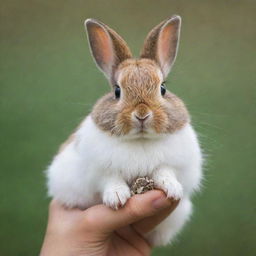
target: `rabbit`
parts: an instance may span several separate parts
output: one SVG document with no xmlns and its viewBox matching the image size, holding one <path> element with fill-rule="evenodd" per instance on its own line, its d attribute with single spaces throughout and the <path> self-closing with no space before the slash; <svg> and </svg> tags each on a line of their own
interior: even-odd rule
<svg viewBox="0 0 256 256">
<path fill-rule="evenodd" d="M 82 209 L 102 203 L 114 209 L 124 206 L 127 201 L 131 196 L 129 185 L 135 178 L 147 176 L 154 180 L 155 187 L 164 191 L 167 197 L 180 201 L 175 211 L 145 237 L 153 246 L 162 246 L 170 243 L 175 235 L 189 218 L 192 211 L 191 196 L 195 190 L 199 190 L 202 177 L 202 155 L 197 135 L 192 127 L 189 114 L 182 100 L 166 89 L 165 80 L 172 67 L 176 57 L 179 41 L 181 21 L 181 17 L 176 15 L 165 20 L 151 30 L 146 38 L 139 58 L 133 58 L 131 52 L 126 43 L 116 32 L 101 22 L 94 19 L 86 19 L 85 25 L 91 52 L 98 67 L 104 74 L 111 85 L 111 91 L 97 101 L 89 115 L 85 118 L 77 129 L 62 146 L 47 170 L 48 194 L 67 207 L 78 207 Z"/>
</svg>

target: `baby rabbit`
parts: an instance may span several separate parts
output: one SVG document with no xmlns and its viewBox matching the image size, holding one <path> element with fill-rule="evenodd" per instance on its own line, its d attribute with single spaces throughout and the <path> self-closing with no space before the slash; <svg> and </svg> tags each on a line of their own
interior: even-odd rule
<svg viewBox="0 0 256 256">
<path fill-rule="evenodd" d="M 134 179 L 140 176 L 147 176 L 153 179 L 156 187 L 164 191 L 168 197 L 180 200 L 178 207 L 154 230 L 145 237 L 155 246 L 168 244 L 190 216 L 192 209 L 190 198 L 193 191 L 198 190 L 202 176 L 201 168 L 202 157 L 197 137 L 190 123 L 189 114 L 182 100 L 167 90 L 164 82 L 175 60 L 179 41 L 181 18 L 177 16 L 172 16 L 155 27 L 147 36 L 139 58 L 133 58 L 131 53 L 125 41 L 113 30 L 104 24 L 94 19 L 86 19 L 85 25 L 92 54 L 96 63 L 101 71 L 105 74 L 111 85 L 111 92 L 99 99 L 90 113 L 65 143 L 61 147 L 47 171 L 49 195 L 68 207 L 78 207 L 83 209 L 99 203 L 103 203 L 112 208 L 117 209 L 125 204 L 127 200 L 131 197 L 129 185 Z"/>
</svg>

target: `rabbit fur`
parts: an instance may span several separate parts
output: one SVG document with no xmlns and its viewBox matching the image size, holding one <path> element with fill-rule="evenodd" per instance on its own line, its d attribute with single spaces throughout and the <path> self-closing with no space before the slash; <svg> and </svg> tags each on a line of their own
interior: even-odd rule
<svg viewBox="0 0 256 256">
<path fill-rule="evenodd" d="M 102 203 L 114 209 L 122 207 L 131 196 L 129 185 L 134 179 L 140 176 L 147 176 L 152 178 L 157 188 L 161 189 L 166 193 L 167 197 L 181 200 L 174 212 L 170 215 L 150 233 L 145 236 L 154 246 L 165 245 L 170 243 L 175 235 L 189 218 L 192 211 L 191 196 L 193 192 L 199 189 L 202 176 L 202 156 L 197 136 L 191 124 L 189 114 L 182 100 L 170 92 L 166 90 L 164 82 L 175 60 L 178 47 L 181 19 L 178 15 L 167 19 L 151 30 L 146 39 L 139 59 L 133 58 L 125 41 L 113 30 L 106 25 L 94 19 L 86 19 L 85 26 L 87 31 L 91 52 L 98 67 L 105 74 L 111 85 L 112 91 L 98 100 L 93 109 L 67 141 L 63 144 L 47 170 L 48 186 L 49 195 L 68 207 L 78 207 L 82 209 Z"/>
</svg>

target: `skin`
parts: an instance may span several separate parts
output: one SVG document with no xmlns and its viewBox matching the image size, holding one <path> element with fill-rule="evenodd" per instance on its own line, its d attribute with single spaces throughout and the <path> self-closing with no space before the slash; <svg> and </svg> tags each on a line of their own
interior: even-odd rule
<svg viewBox="0 0 256 256">
<path fill-rule="evenodd" d="M 91 256 L 122 256 L 146 256 L 150 255 L 152 248 L 144 237 L 149 232 L 152 230 L 174 210 L 179 202 L 171 199 L 167 199 L 165 194 L 161 191 L 157 190 L 153 190 L 141 195 L 136 195 L 129 199 L 124 207 L 116 211 L 109 208 L 103 205 L 97 205 L 85 210 L 73 209 L 66 209 L 57 202 L 53 200 L 50 205 L 49 210 L 49 217 L 47 229 L 41 251 L 40 256 L 84 256 L 82 255 Z"/>
</svg>

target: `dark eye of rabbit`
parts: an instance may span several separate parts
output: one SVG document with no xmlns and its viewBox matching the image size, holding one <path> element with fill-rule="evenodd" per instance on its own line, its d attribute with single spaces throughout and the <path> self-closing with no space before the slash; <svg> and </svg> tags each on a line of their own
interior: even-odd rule
<svg viewBox="0 0 256 256">
<path fill-rule="evenodd" d="M 121 90 L 119 86 L 117 85 L 115 85 L 115 96 L 117 99 L 120 98 Z"/>
<path fill-rule="evenodd" d="M 165 83 L 162 83 L 161 86 L 161 92 L 162 96 L 164 96 L 166 92 Z"/>
</svg>

